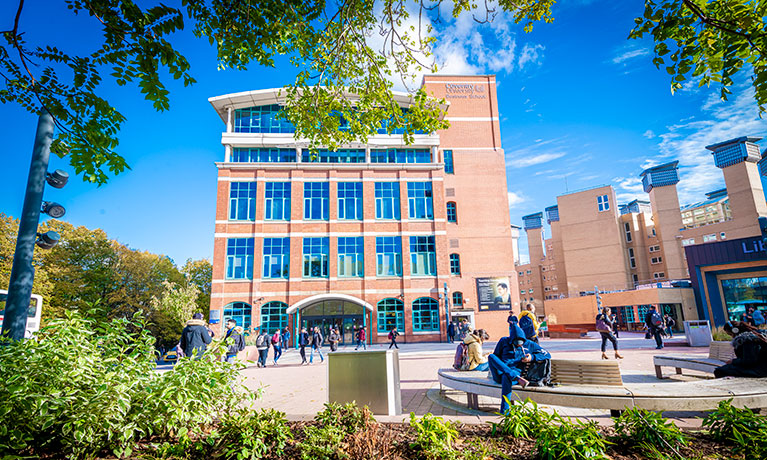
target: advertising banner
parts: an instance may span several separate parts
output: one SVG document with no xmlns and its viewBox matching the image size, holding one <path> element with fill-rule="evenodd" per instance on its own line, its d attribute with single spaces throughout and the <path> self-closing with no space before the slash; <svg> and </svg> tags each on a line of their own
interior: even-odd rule
<svg viewBox="0 0 767 460">
<path fill-rule="evenodd" d="M 489 277 L 487 278 L 476 278 L 477 295 L 479 311 L 504 310 L 511 310 L 511 296 L 510 281 L 508 277 Z"/>
</svg>

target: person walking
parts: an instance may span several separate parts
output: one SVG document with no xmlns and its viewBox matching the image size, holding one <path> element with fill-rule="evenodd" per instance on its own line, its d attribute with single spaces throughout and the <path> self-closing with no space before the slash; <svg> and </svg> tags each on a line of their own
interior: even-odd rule
<svg viewBox="0 0 767 460">
<path fill-rule="evenodd" d="M 665 325 L 666 329 L 666 333 L 667 337 L 672 338 L 673 336 L 673 329 L 676 324 L 675 321 L 671 315 L 666 314 L 664 320 Z"/>
<path fill-rule="evenodd" d="M 237 354 L 245 348 L 245 344 L 244 339 L 237 329 L 237 322 L 233 319 L 228 319 L 226 323 L 227 329 L 225 340 L 231 338 L 233 339 L 233 343 L 227 346 L 227 349 L 225 357 L 225 361 L 229 363 L 234 363 Z"/>
<path fill-rule="evenodd" d="M 356 345 L 355 350 L 357 350 L 360 346 L 364 349 L 366 350 L 366 332 L 364 327 L 360 327 L 356 335 L 357 343 L 357 347 Z"/>
<path fill-rule="evenodd" d="M 274 350 L 274 354 L 273 361 L 274 365 L 278 365 L 278 360 L 282 354 L 282 341 L 281 334 L 278 328 L 274 333 L 271 338 L 272 346 Z"/>
<path fill-rule="evenodd" d="M 664 347 L 663 340 L 661 336 L 663 320 L 661 316 L 657 311 L 655 306 L 651 305 L 648 311 L 645 316 L 644 321 L 649 333 L 655 338 L 656 345 L 656 349 L 661 349 Z"/>
<path fill-rule="evenodd" d="M 340 336 L 339 332 L 337 328 L 331 328 L 330 332 L 327 339 L 330 347 L 330 351 L 333 352 L 337 351 L 338 345 L 339 340 L 340 342 Z"/>
<path fill-rule="evenodd" d="M 518 321 L 517 317 L 515 316 L 511 310 L 510 309 L 507 319 L 507 321 L 509 329 L 509 336 L 512 336 L 514 333 L 514 328 Z"/>
<path fill-rule="evenodd" d="M 290 345 L 289 344 L 291 336 L 290 332 L 286 326 L 282 331 L 281 336 L 281 346 L 286 352 Z"/>
<path fill-rule="evenodd" d="M 207 345 L 211 343 L 212 339 L 208 331 L 207 325 L 203 319 L 202 313 L 195 313 L 192 319 L 188 321 L 182 331 L 179 344 L 185 356 L 199 359 L 203 354 L 207 347 Z"/>
<path fill-rule="evenodd" d="M 393 345 L 397 350 L 398 348 L 396 340 L 396 339 L 399 334 L 399 333 L 396 328 L 392 328 L 389 333 L 388 336 L 391 342 L 390 343 L 389 348 L 390 350 Z"/>
<path fill-rule="evenodd" d="M 309 344 L 309 335 L 307 332 L 306 328 L 302 328 L 300 334 L 299 332 L 298 338 L 299 352 L 302 359 L 301 365 L 306 364 L 307 362 L 305 354 L 305 349 Z"/>
<path fill-rule="evenodd" d="M 539 327 L 535 313 L 535 307 L 533 303 L 528 303 L 525 308 L 520 314 L 518 318 L 518 324 L 525 334 L 527 339 L 536 343 L 538 343 L 538 331 Z"/>
<path fill-rule="evenodd" d="M 256 347 L 259 354 L 259 358 L 257 363 L 257 367 L 266 367 L 266 363 L 268 356 L 268 350 L 270 345 L 271 337 L 268 332 L 264 329 L 262 329 L 256 339 Z"/>
<path fill-rule="evenodd" d="M 611 342 L 614 349 L 615 358 L 620 359 L 624 358 L 618 353 L 618 346 L 616 337 L 613 334 L 614 324 L 610 318 L 609 308 L 603 308 L 602 312 L 596 316 L 596 329 L 600 334 L 602 339 L 601 344 L 602 359 L 608 359 L 606 352 L 606 344 L 608 340 Z"/>
<path fill-rule="evenodd" d="M 324 340 L 319 328 L 320 327 L 314 327 L 311 342 L 311 348 L 310 355 L 309 364 L 313 364 L 313 357 L 315 349 L 319 355 L 321 362 L 324 362 L 324 357 L 321 351 L 321 348 Z"/>
<path fill-rule="evenodd" d="M 613 326 L 613 333 L 616 338 L 619 338 L 619 333 L 617 316 L 615 313 L 611 313 L 610 316 L 610 320 Z"/>
<path fill-rule="evenodd" d="M 447 329 L 447 333 L 449 342 L 452 343 L 454 342 L 456 334 L 456 327 L 454 322 L 450 322 Z"/>
</svg>

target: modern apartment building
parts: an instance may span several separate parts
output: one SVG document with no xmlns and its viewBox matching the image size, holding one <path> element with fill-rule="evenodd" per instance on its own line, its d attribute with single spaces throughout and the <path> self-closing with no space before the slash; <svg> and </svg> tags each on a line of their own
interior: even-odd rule
<svg viewBox="0 0 767 460">
<path fill-rule="evenodd" d="M 508 208 L 504 153 L 501 147 L 495 76 L 427 76 L 422 85 L 430 96 L 445 100 L 450 128 L 436 133 L 416 133 L 413 145 L 404 144 L 402 133 L 389 133 L 383 128 L 365 143 L 341 146 L 336 152 L 323 149 L 312 155 L 305 140 L 295 138 L 293 126 L 275 116 L 285 101 L 279 89 L 266 89 L 213 97 L 209 100 L 226 126 L 222 139 L 225 160 L 219 163 L 211 316 L 212 322 L 232 318 L 246 328 L 273 330 L 286 327 L 295 335 L 303 327 L 319 326 L 326 335 L 330 326 L 340 328 L 343 342 L 352 342 L 355 328 L 365 328 L 369 342 L 385 342 L 389 331 L 396 327 L 405 342 L 445 340 L 448 319 L 469 321 L 475 328 L 486 328 L 496 338 L 506 329 L 505 316 L 518 298 L 514 246 Z M 396 102 L 405 109 L 412 102 L 408 94 L 396 94 Z"/>
<path fill-rule="evenodd" d="M 543 237 L 543 212 L 523 216 L 524 228 L 527 234 L 530 263 L 517 266 L 521 303 L 535 303 L 540 314 L 553 315 L 557 322 L 572 324 L 591 323 L 597 302 L 574 298 L 593 296 L 595 289 L 611 295 L 603 296 L 603 305 L 613 307 L 628 329 L 631 323 L 638 323 L 649 305 L 657 305 L 679 321 L 703 314 L 702 307 L 696 309 L 690 294 L 674 281 L 687 280 L 690 276 L 683 246 L 761 235 L 757 218 L 767 215 L 767 209 L 757 164 L 761 157 L 755 138 L 744 137 L 705 147 L 713 152 L 715 166 L 723 170 L 726 188 L 709 193 L 705 201 L 681 208 L 676 187 L 679 181 L 678 162 L 674 161 L 644 170 L 640 176 L 648 199 L 617 206 L 614 189 L 608 185 L 558 196 L 556 205 L 544 209 L 551 232 L 549 239 Z M 627 291 L 636 291 L 630 295 L 616 295 Z"/>
</svg>

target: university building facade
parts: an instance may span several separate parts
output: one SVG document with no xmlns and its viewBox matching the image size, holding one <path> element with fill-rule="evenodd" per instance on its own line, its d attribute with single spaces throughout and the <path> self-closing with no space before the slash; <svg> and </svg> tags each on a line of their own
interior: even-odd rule
<svg viewBox="0 0 767 460">
<path fill-rule="evenodd" d="M 294 337 L 301 327 L 340 328 L 343 343 L 352 343 L 354 329 L 365 328 L 369 343 L 386 342 L 389 330 L 397 328 L 403 342 L 444 341 L 448 319 L 469 321 L 475 328 L 486 328 L 497 338 L 504 332 L 507 312 L 518 295 L 508 203 L 504 154 L 501 147 L 495 76 L 425 76 L 423 86 L 430 96 L 445 100 L 450 128 L 431 134 L 415 134 L 413 143 L 406 146 L 401 133 L 388 134 L 383 128 L 362 144 L 343 145 L 336 151 L 321 149 L 313 154 L 305 140 L 295 138 L 293 126 L 275 116 L 285 101 L 278 88 L 217 96 L 209 100 L 226 127 L 221 139 L 225 149 L 224 162 L 219 162 L 210 322 L 232 318 L 247 329 L 273 331 L 287 327 Z M 409 94 L 396 94 L 395 101 L 405 109 L 411 103 Z"/>
</svg>

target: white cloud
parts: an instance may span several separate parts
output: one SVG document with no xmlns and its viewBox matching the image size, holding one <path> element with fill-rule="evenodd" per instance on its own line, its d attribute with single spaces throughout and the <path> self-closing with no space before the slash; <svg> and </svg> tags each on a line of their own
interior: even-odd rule
<svg viewBox="0 0 767 460">
<path fill-rule="evenodd" d="M 621 64 L 626 65 L 626 61 L 639 57 L 649 56 L 650 52 L 649 50 L 642 48 L 636 48 L 632 46 L 627 49 L 625 47 L 621 49 L 617 55 L 613 57 L 612 62 L 615 64 Z"/>
<path fill-rule="evenodd" d="M 542 153 L 537 155 L 520 157 L 512 159 L 508 162 L 509 166 L 516 168 L 521 168 L 535 165 L 549 162 L 562 157 L 567 153 L 564 152 L 554 152 L 550 153 Z"/>
<path fill-rule="evenodd" d="M 647 129 L 643 134 L 644 137 L 650 139 L 651 139 L 657 136 L 655 134 L 652 130 Z"/>
<path fill-rule="evenodd" d="M 527 197 L 520 193 L 512 192 L 508 192 L 508 201 L 509 209 L 514 208 L 523 203 L 527 201 Z"/>
</svg>

